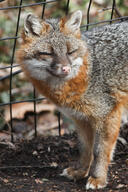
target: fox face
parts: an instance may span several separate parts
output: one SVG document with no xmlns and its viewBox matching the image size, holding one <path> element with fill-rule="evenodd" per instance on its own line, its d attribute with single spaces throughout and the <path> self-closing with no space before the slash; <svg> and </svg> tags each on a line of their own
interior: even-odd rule
<svg viewBox="0 0 128 192">
<path fill-rule="evenodd" d="M 22 60 L 21 64 L 23 63 L 24 67 L 29 72 L 31 76 L 39 80 L 44 80 L 49 81 L 53 79 L 57 79 L 60 81 L 69 80 L 76 76 L 78 72 L 80 67 L 83 63 L 83 58 L 86 52 L 86 47 L 85 43 L 80 38 L 80 26 L 82 18 L 82 14 L 81 11 L 76 11 L 68 20 L 64 19 L 59 20 L 57 19 L 53 19 L 44 21 L 40 21 L 37 17 L 31 14 L 28 14 L 25 20 L 24 25 L 24 30 L 22 36 L 23 41 L 20 53 L 18 57 Z"/>
</svg>

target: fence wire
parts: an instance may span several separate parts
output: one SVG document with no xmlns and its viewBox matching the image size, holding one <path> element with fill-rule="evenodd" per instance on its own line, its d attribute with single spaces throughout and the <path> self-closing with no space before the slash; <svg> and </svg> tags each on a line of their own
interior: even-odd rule
<svg viewBox="0 0 128 192">
<path fill-rule="evenodd" d="M 43 98 L 37 98 L 35 88 L 33 88 L 33 99 L 29 99 L 17 101 L 13 101 L 12 92 L 12 80 L 14 75 L 18 75 L 16 74 L 23 72 L 20 70 L 15 71 L 17 72 L 13 72 L 13 68 L 15 68 L 19 66 L 18 64 L 14 64 L 14 59 L 17 41 L 17 40 L 19 37 L 18 35 L 19 25 L 21 14 L 23 8 L 27 8 L 35 6 L 42 6 L 42 12 L 41 17 L 43 20 L 45 13 L 46 5 L 49 4 L 58 2 L 60 0 L 50 0 L 48 1 L 44 0 L 40 2 L 24 5 L 23 6 L 23 1 L 25 0 L 20 0 L 18 6 L 14 6 L 4 7 L 0 8 L 0 11 L 3 11 L 11 9 L 13 12 L 13 9 L 18 9 L 18 14 L 16 26 L 15 36 L 13 37 L 4 37 L 0 38 L 0 41 L 10 40 L 14 40 L 11 59 L 10 65 L 3 67 L 0 66 L 0 70 L 4 70 L 5 69 L 10 68 L 10 74 L 2 77 L 0 77 L 0 81 L 4 80 L 8 78 L 9 78 L 10 83 L 9 88 L 9 95 L 10 101 L 5 103 L 1 103 L 0 106 L 1 107 L 7 105 L 11 106 L 10 107 L 10 118 L 11 136 L 11 142 L 15 141 L 14 140 L 13 133 L 13 119 L 12 104 L 28 102 L 33 102 L 34 112 L 34 122 L 35 134 L 35 138 L 37 135 L 37 125 L 36 108 L 36 104 L 37 102 L 42 100 L 46 98 L 42 97 Z M 128 19 L 128 16 L 126 16 L 122 17 L 116 7 L 116 0 L 115 0 L 112 1 L 111 14 L 110 20 L 106 20 L 98 22 L 92 23 L 90 23 L 90 11 L 93 0 L 89 0 L 88 3 L 87 16 L 86 25 L 81 26 L 81 29 L 84 29 L 84 27 L 87 31 L 89 28 L 89 26 L 93 26 L 98 24 L 109 23 L 111 24 L 114 21 L 122 20 L 121 21 Z M 66 4 L 65 15 L 67 15 L 69 11 L 69 6 L 71 1 L 74 1 L 72 0 L 65 0 Z M 59 136 L 61 136 L 60 115 L 60 113 L 58 113 L 58 132 Z M 118 16 L 118 18 L 113 19 L 114 11 Z M 5 0 L 0 0 L 0 3 L 4 1 Z"/>
</svg>

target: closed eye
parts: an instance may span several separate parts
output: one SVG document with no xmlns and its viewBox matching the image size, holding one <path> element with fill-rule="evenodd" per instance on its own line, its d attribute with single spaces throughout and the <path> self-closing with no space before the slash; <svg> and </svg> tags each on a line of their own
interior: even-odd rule
<svg viewBox="0 0 128 192">
<path fill-rule="evenodd" d="M 43 52 L 38 52 L 39 55 L 51 55 L 49 56 L 53 55 L 53 53 Z"/>
<path fill-rule="evenodd" d="M 75 49 L 75 50 L 68 52 L 68 55 L 71 55 L 77 51 L 79 49 Z"/>
</svg>

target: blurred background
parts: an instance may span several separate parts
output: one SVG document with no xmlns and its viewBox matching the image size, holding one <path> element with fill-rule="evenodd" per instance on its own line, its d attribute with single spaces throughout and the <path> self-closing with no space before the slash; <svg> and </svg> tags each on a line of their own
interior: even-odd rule
<svg viewBox="0 0 128 192">
<path fill-rule="evenodd" d="M 16 103 L 16 101 L 30 100 L 33 99 L 33 86 L 27 80 L 23 73 L 20 73 L 12 77 L 12 93 L 11 100 L 15 102 L 12 104 L 13 130 L 15 139 L 23 139 L 21 138 L 32 139 L 34 136 L 34 107 L 33 102 L 28 102 Z M 4 68 L 9 66 L 12 61 L 12 56 L 14 43 L 14 39 L 10 40 L 0 40 L 0 105 L 0 140 L 10 140 L 10 109 L 9 105 L 2 106 L 2 104 L 8 103 L 10 100 L 9 90 L 10 86 L 10 68 Z M 36 103 L 37 133 L 39 135 L 58 135 L 58 112 L 55 106 L 51 103 L 45 99 Z M 15 37 L 17 21 L 19 9 L 8 9 L 6 10 L 0 10 L 0 38 Z M 113 0 L 93 0 L 91 5 L 90 14 L 90 23 L 111 19 L 111 11 Z M 46 4 L 44 12 L 44 18 L 57 17 L 61 17 L 65 15 L 67 8 L 67 0 L 59 0 Z M 85 25 L 87 22 L 87 11 L 89 3 L 89 0 L 70 0 L 69 5 L 68 12 L 70 13 L 78 9 L 82 10 L 83 14 L 83 18 L 82 25 Z M 42 16 L 43 5 L 38 5 L 22 8 L 21 13 L 18 34 L 19 38 L 23 27 L 23 23 L 26 13 L 31 12 L 40 17 Z M 128 0 L 116 0 L 116 11 L 114 11 L 113 19 L 121 16 L 128 16 Z M 70 120 L 63 116 L 61 116 L 60 125 L 61 123 L 61 136 L 65 133 L 70 133 L 74 130 L 74 126 Z M 19 0 L 0 0 L 0 8 L 3 8 L 13 6 L 18 6 L 20 2 Z M 12 73 L 16 72 L 21 69 L 16 61 L 16 53 L 14 59 Z M 43 2 L 40 0 L 23 0 L 23 5 Z M 18 38 L 16 44 L 16 48 L 17 50 L 22 39 Z M 37 98 L 43 97 L 37 93 L 36 93 Z M 45 1 L 49 3 L 49 0 Z M 86 30 L 86 26 L 84 29 Z"/>
</svg>

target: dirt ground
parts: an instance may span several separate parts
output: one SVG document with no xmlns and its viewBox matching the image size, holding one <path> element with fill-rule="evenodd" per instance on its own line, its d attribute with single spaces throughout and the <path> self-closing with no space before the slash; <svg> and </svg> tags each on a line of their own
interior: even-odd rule
<svg viewBox="0 0 128 192">
<path fill-rule="evenodd" d="M 70 135 L 65 135 L 61 137 L 45 137 L 47 138 L 38 137 L 30 141 L 23 141 L 13 144 L 6 145 L 0 142 L 0 192 L 85 192 L 86 179 L 81 180 L 76 182 L 72 181 L 60 176 L 59 174 L 62 173 L 62 170 L 70 165 L 73 165 L 75 161 L 78 161 L 79 152 L 78 148 L 79 144 L 77 140 L 76 134 Z M 111 164 L 109 169 L 108 180 L 108 184 L 106 188 L 101 190 L 95 190 L 100 192 L 105 191 L 120 191 L 124 192 L 128 191 L 128 146 L 124 145 L 118 141 L 116 150 L 116 154 L 114 160 Z"/>
</svg>

